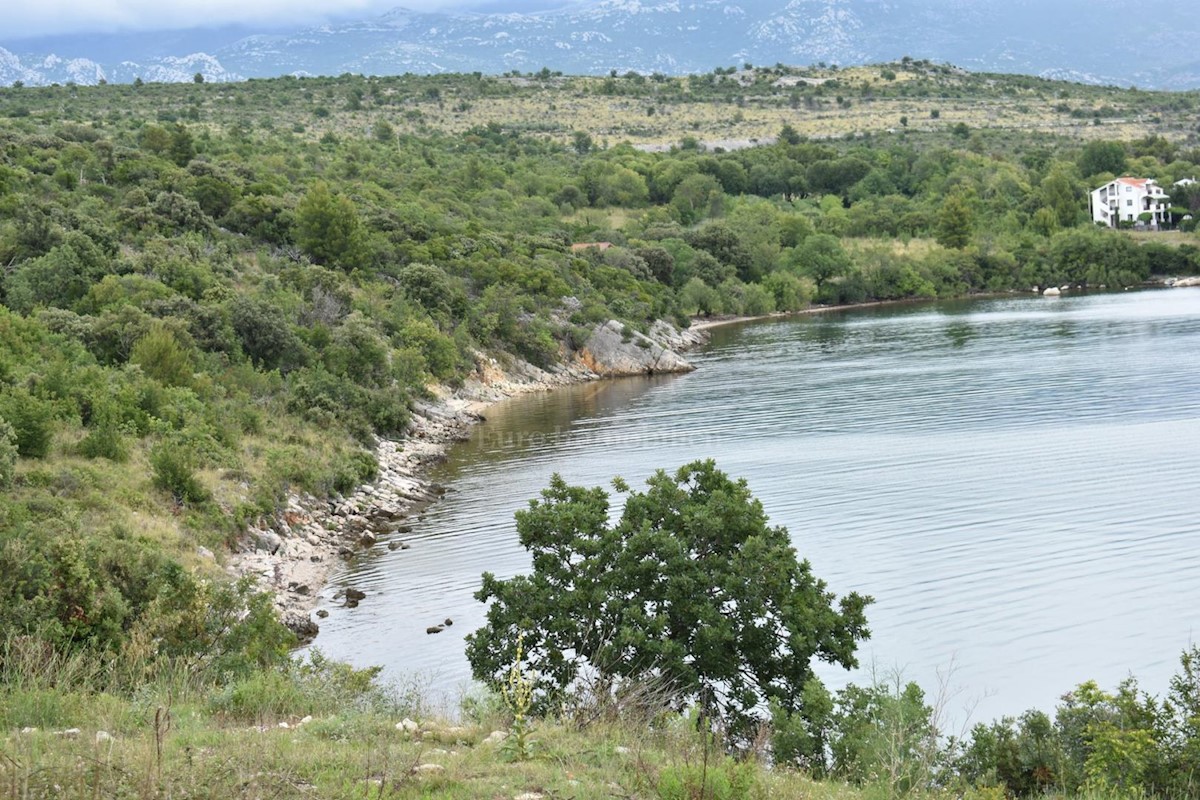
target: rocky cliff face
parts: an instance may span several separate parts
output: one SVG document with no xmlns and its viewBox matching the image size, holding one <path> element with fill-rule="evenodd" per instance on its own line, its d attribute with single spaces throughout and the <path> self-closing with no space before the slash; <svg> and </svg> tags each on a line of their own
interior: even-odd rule
<svg viewBox="0 0 1200 800">
<path fill-rule="evenodd" d="M 630 329 L 615 319 L 597 326 L 587 344 L 577 355 L 578 362 L 600 377 L 610 377 L 687 372 L 695 368 L 676 351 L 686 346 L 686 340 L 678 338 L 682 335 L 669 324 L 659 321 L 648 335 Z"/>
</svg>

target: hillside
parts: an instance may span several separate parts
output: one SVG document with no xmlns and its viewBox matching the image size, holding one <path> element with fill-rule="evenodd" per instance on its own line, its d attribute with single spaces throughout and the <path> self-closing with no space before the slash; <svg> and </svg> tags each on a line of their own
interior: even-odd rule
<svg viewBox="0 0 1200 800">
<path fill-rule="evenodd" d="M 632 73 L 602 77 L 567 77 L 544 70 L 534 74 L 364 78 L 360 77 L 291 79 L 236 85 L 206 84 L 99 87 L 69 86 L 0 91 L 0 115 L 18 118 L 34 108 L 56 109 L 65 121 L 112 118 L 114 100 L 132 117 L 211 126 L 236 125 L 301 141 L 315 141 L 325 134 L 365 136 L 381 121 L 400 134 L 458 133 L 494 124 L 511 133 L 529 134 L 570 145 L 577 130 L 589 134 L 597 145 L 628 142 L 642 149 L 662 149 L 692 140 L 729 150 L 773 141 L 784 124 L 807 138 L 826 139 L 877 134 L 927 137 L 924 142 L 945 141 L 960 122 L 973 132 L 1011 133 L 1014 146 L 1032 140 L 1023 134 L 1066 138 L 1055 146 L 1071 146 L 1071 141 L 1159 136 L 1182 143 L 1196 142 L 1200 92 L 1153 92 L 999 74 L 979 74 L 922 61 L 905 61 L 850 69 L 726 68 L 682 78 Z"/>
<path fill-rule="evenodd" d="M 747 0 L 741 2 L 596 0 L 535 13 L 418 12 L 399 7 L 384 15 L 312 27 L 280 30 L 203 29 L 105 37 L 70 36 L 36 40 L 0 41 L 0 84 L 22 79 L 26 84 L 143 80 L 188 81 L 197 70 L 210 80 L 235 80 L 286 75 L 381 75 L 542 69 L 596 75 L 615 70 L 677 75 L 704 71 L 716 64 L 835 64 L 844 66 L 893 60 L 904 56 L 958 64 L 977 71 L 1035 74 L 1101 84 L 1180 89 L 1200 87 L 1200 66 L 1193 54 L 1200 27 L 1184 5 L 1160 2 L 1135 12 L 1122 3 L 1061 0 L 1052 3 L 932 0 L 898 3 L 875 0 Z"/>
<path fill-rule="evenodd" d="M 388 459 L 430 421 L 433 402 L 509 371 L 558 374 L 579 363 L 598 331 L 637 349 L 658 320 L 802 310 L 818 304 L 948 297 L 1056 286 L 1118 289 L 1200 270 L 1195 224 L 1200 189 L 1175 182 L 1200 173 L 1193 95 L 1106 89 L 1029 78 L 974 75 L 917 61 L 845 71 L 727 70 L 686 78 L 450 75 L 0 89 L 0 575 L 0 712 L 6 728 L 108 726 L 141 736 L 129 763 L 105 774 L 155 787 L 153 710 L 176 701 L 199 716 L 180 720 L 180 787 L 204 781 L 186 759 L 246 740 L 224 737 L 225 726 L 311 715 L 324 688 L 347 681 L 346 703 L 369 691 L 369 677 L 297 673 L 287 657 L 297 638 L 278 622 L 269 590 L 300 592 L 271 574 L 235 583 L 225 571 L 236 554 L 279 553 L 300 513 L 323 508 L 346 558 L 373 546 L 339 509 L 365 483 L 375 498 L 395 476 Z M 1087 217 L 1086 190 L 1126 171 L 1153 178 L 1171 190 L 1170 236 L 1097 229 Z M 5 739 L 0 777 L 42 780 L 23 767 L 44 757 L 91 789 L 67 740 L 43 731 L 40 739 Z M 330 741 L 377 737 L 390 727 L 323 705 L 333 720 L 320 736 Z M 212 768 L 244 788 L 243 762 L 231 756 Z M 761 146 L 706 150 L 699 140 L 757 139 Z M 876 103 L 897 103 L 871 118 L 855 116 Z M 398 741 L 394 759 L 418 757 Z"/>
</svg>

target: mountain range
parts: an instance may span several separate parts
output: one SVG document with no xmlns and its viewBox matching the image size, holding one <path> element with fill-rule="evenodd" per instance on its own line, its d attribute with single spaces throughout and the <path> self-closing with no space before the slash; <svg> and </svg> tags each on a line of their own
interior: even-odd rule
<svg viewBox="0 0 1200 800">
<path fill-rule="evenodd" d="M 1177 90 L 1200 87 L 1200 16 L 1185 3 L 1149 0 L 1137 5 L 1109 0 L 663 0 L 598 0 L 535 13 L 421 12 L 398 8 L 379 17 L 319 26 L 258 30 L 243 27 L 0 40 L 0 85 L 21 81 L 27 85 L 74 82 L 190 81 L 197 72 L 212 82 L 284 75 L 310 75 L 536 71 L 544 67 L 570 74 L 601 74 L 612 70 L 680 74 L 745 63 L 804 65 L 822 62 L 841 65 L 893 61 L 905 56 L 951 63 L 974 71 L 1020 73 L 1085 82 Z"/>
</svg>

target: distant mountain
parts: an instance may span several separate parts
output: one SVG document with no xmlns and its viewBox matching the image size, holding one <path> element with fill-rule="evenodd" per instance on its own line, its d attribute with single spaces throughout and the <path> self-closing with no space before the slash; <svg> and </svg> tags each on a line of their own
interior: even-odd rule
<svg viewBox="0 0 1200 800">
<path fill-rule="evenodd" d="M 254 32 L 241 28 L 97 37 L 76 36 L 4 43 L 0 51 L 0 85 L 19 80 L 27 84 L 144 80 L 184 82 L 200 71 L 210 82 L 292 74 L 303 75 L 534 71 L 543 67 L 578 74 L 634 71 L 678 74 L 743 63 L 804 65 L 821 62 L 843 65 L 896 60 L 902 56 L 953 63 L 971 70 L 1036 74 L 1086 82 L 1173 89 L 1200 88 L 1200 64 L 1194 60 L 1200 38 L 1200 17 L 1187 3 L 1147 0 L 1136 7 L 1114 0 L 706 0 L 602 0 L 536 13 L 436 13 L 398 9 L 371 19 L 301 29 Z"/>
</svg>

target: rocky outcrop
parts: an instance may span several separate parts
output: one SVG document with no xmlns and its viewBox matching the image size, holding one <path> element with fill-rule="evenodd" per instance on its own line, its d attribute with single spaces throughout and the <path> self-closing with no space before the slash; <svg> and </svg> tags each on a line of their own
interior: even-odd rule
<svg viewBox="0 0 1200 800">
<path fill-rule="evenodd" d="M 1167 285 L 1173 288 L 1184 288 L 1200 286 L 1200 277 L 1185 277 L 1172 280 L 1167 282 Z"/>
<path fill-rule="evenodd" d="M 448 446 L 467 437 L 471 426 L 483 420 L 480 412 L 492 403 L 521 394 L 582 383 L 602 377 L 689 371 L 694 368 L 676 352 L 703 343 L 706 333 L 679 329 L 660 321 L 651 327 L 649 336 L 625 330 L 623 324 L 613 321 L 598 326 L 584 350 L 548 371 L 515 358 L 501 360 L 477 352 L 475 372 L 456 391 L 442 386 L 430 387 L 432 399 L 415 403 L 407 437 L 403 441 L 377 440 L 374 452 L 379 466 L 377 479 L 345 496 L 324 500 L 305 494 L 290 495 L 280 513 L 259 519 L 244 533 L 226 568 L 233 576 L 251 576 L 262 589 L 272 592 L 279 617 L 303 642 L 314 638 L 319 630 L 313 612 L 321 589 L 344 561 L 373 550 L 409 550 L 409 544 L 402 539 L 424 507 L 440 498 L 446 490 L 426 478 L 431 466 L 444 459 Z M 350 606 L 364 600 L 350 587 L 336 593 Z"/>
<path fill-rule="evenodd" d="M 596 327 L 584 348 L 577 355 L 578 362 L 598 376 L 607 377 L 686 372 L 695 368 L 666 343 L 658 338 L 638 332 L 615 320 L 611 320 Z M 650 332 L 662 336 L 675 329 L 660 321 Z"/>
</svg>

